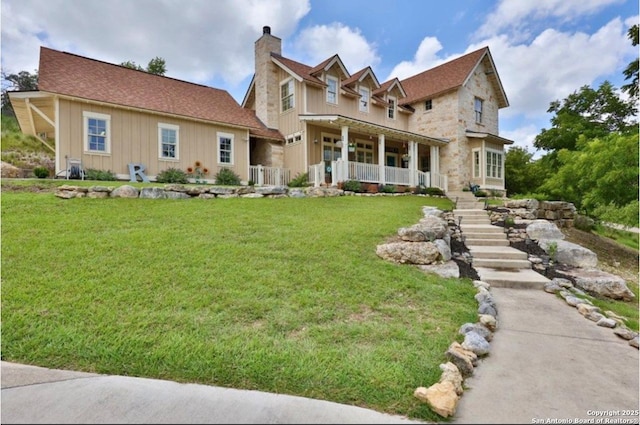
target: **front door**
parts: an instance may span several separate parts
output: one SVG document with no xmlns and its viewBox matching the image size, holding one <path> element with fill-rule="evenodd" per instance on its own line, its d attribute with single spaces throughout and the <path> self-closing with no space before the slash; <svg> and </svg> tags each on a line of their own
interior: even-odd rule
<svg viewBox="0 0 640 425">
<path fill-rule="evenodd" d="M 340 139 L 339 137 L 323 136 L 322 149 L 323 160 L 325 169 L 325 183 L 330 184 L 332 181 L 331 175 L 332 177 L 332 162 L 341 158 L 342 149 L 336 145 Z"/>
<path fill-rule="evenodd" d="M 397 167 L 398 161 L 398 154 L 396 153 L 391 153 L 387 152 L 386 154 L 385 152 L 386 161 L 385 159 L 386 166 L 393 167 Z"/>
</svg>

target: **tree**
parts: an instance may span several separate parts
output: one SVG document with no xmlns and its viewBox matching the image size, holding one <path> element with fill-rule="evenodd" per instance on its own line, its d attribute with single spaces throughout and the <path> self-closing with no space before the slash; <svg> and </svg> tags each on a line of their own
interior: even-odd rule
<svg viewBox="0 0 640 425">
<path fill-rule="evenodd" d="M 585 210 L 589 213 L 594 213 L 604 206 L 612 208 L 625 208 L 630 204 L 638 202 L 639 186 L 639 148 L 637 135 L 613 133 L 606 136 L 590 140 L 583 136 L 578 140 L 578 151 L 570 151 L 566 149 L 558 151 L 558 160 L 560 164 L 558 171 L 547 179 L 541 189 L 552 196 L 575 204 L 577 208 Z"/>
<path fill-rule="evenodd" d="M 604 81 L 597 90 L 585 85 L 562 101 L 555 101 L 551 103 L 547 112 L 556 114 L 551 119 L 552 129 L 543 129 L 533 142 L 536 148 L 550 151 L 550 155 L 547 161 L 553 169 L 557 168 L 557 155 L 560 150 L 565 149 L 575 152 L 578 138 L 582 135 L 588 139 L 604 137 L 613 132 L 627 133 L 632 132 L 637 132 L 637 124 L 634 119 L 636 111 L 635 102 L 622 100 L 614 87 L 610 82 Z"/>
<path fill-rule="evenodd" d="M 120 65 L 129 68 L 147 72 L 152 74 L 159 75 L 163 76 L 166 72 L 166 63 L 164 59 L 159 57 L 155 57 L 149 61 L 148 65 L 146 69 L 132 61 L 126 61 L 121 63 Z"/>
<path fill-rule="evenodd" d="M 535 193 L 542 182 L 542 178 L 543 174 L 538 173 L 536 165 L 533 159 L 533 153 L 528 152 L 526 148 L 514 146 L 507 151 L 505 159 L 505 187 L 509 196 Z"/>
<path fill-rule="evenodd" d="M 36 69 L 33 74 L 26 71 L 21 71 L 17 74 L 7 74 L 2 71 L 2 81 L 1 106 L 3 114 L 14 116 L 14 112 L 8 96 L 8 91 L 33 91 L 37 90 L 38 72 Z"/>
<path fill-rule="evenodd" d="M 631 80 L 631 82 L 622 86 L 621 89 L 632 97 L 638 99 L 639 95 L 638 87 L 639 81 L 639 59 L 637 58 L 627 66 L 623 72 L 626 80 Z M 639 45 L 639 27 L 637 23 L 631 27 L 628 32 L 628 37 L 631 39 L 633 47 Z"/>
</svg>

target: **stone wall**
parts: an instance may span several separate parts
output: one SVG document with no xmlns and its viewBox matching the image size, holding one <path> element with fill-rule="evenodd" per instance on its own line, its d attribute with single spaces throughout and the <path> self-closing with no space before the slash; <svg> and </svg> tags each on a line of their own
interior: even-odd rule
<svg viewBox="0 0 640 425">
<path fill-rule="evenodd" d="M 126 184 L 118 187 L 110 186 L 96 186 L 86 187 L 71 185 L 62 185 L 55 191 L 55 196 L 63 199 L 82 198 L 116 198 L 179 199 L 200 198 L 204 199 L 227 198 L 276 198 L 291 197 L 295 198 L 314 197 L 359 196 L 430 196 L 426 195 L 409 193 L 357 193 L 335 188 L 317 187 L 292 188 L 285 186 L 238 186 L 234 187 L 209 185 L 203 186 L 187 186 L 179 184 L 168 184 L 163 187 L 145 187 L 141 189 Z"/>
<path fill-rule="evenodd" d="M 523 199 L 519 200 L 504 200 L 504 207 L 491 208 L 490 219 L 492 223 L 503 221 L 509 216 L 517 224 L 523 223 L 526 224 L 537 219 L 544 219 L 553 222 L 559 227 L 572 227 L 577 214 L 575 206 L 571 203 L 562 201 L 538 201 L 534 199 Z"/>
</svg>

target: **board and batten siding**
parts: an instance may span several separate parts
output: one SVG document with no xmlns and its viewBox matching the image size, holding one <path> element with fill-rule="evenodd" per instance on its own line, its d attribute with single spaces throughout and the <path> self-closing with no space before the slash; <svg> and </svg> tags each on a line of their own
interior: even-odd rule
<svg viewBox="0 0 640 425">
<path fill-rule="evenodd" d="M 59 128 L 59 148 L 61 152 L 69 152 L 70 158 L 81 158 L 85 170 L 90 168 L 106 171 L 110 171 L 122 178 L 129 175 L 128 163 L 141 163 L 146 167 L 145 174 L 152 179 L 161 171 L 171 168 L 176 168 L 185 171 L 197 161 L 209 170 L 208 179 L 212 179 L 221 168 L 230 168 L 243 180 L 248 180 L 248 131 L 246 130 L 165 116 L 88 103 L 80 103 L 64 99 L 60 100 L 58 124 Z M 89 152 L 85 151 L 84 128 L 84 112 L 103 114 L 110 117 L 110 152 L 105 154 Z M 167 124 L 178 127 L 178 160 L 160 158 L 158 128 L 158 124 Z M 218 133 L 233 135 L 233 164 L 218 164 Z M 59 170 L 66 170 L 66 158 L 60 157 L 58 166 Z"/>
</svg>

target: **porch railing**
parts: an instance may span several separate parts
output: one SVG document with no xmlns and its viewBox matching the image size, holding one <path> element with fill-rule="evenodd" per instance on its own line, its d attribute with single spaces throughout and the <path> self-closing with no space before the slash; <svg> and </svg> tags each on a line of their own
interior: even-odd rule
<svg viewBox="0 0 640 425">
<path fill-rule="evenodd" d="M 249 166 L 249 178 L 258 186 L 262 186 L 266 185 L 271 186 L 286 186 L 290 181 L 290 170 L 288 169 L 276 167 L 267 167 L 260 165 Z"/>
<path fill-rule="evenodd" d="M 438 187 L 446 192 L 447 184 L 447 176 L 436 173 L 424 172 L 415 169 L 412 176 L 412 169 L 384 166 L 384 184 L 413 186 Z M 377 164 L 370 164 L 350 161 L 332 160 L 331 169 L 331 184 L 335 185 L 339 182 L 349 180 L 355 180 L 370 183 L 382 183 L 380 176 L 380 166 Z M 315 186 L 319 186 L 325 182 L 325 166 L 323 162 L 309 167 L 308 181 Z"/>
</svg>

